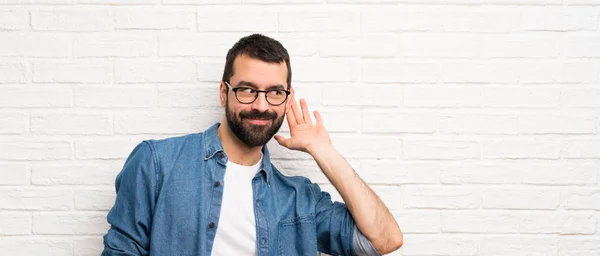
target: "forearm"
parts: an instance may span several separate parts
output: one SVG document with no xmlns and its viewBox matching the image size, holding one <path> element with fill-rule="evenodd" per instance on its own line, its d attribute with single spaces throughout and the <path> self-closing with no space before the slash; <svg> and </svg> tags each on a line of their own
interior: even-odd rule
<svg viewBox="0 0 600 256">
<path fill-rule="evenodd" d="M 402 234 L 397 224 L 392 215 L 386 206 L 367 184 L 364 182 L 343 157 L 332 145 L 328 147 L 321 147 L 309 153 L 312 155 L 323 172 L 337 190 L 345 202 L 358 228 L 371 242 L 378 252 L 384 254 L 392 252 L 402 245 Z"/>
</svg>

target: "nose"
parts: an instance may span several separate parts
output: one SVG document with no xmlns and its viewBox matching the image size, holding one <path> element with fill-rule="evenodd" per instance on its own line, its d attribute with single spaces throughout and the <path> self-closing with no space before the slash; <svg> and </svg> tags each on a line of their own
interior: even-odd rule
<svg viewBox="0 0 600 256">
<path fill-rule="evenodd" d="M 268 110 L 269 108 L 269 104 L 266 100 L 266 94 L 263 93 L 265 92 L 259 92 L 257 97 L 255 101 L 251 104 L 253 110 L 259 111 L 260 112 L 264 112 Z"/>
</svg>

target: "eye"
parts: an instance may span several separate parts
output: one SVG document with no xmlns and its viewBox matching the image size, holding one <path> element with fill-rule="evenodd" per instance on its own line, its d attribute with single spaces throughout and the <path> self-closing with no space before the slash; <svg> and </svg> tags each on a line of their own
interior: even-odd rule
<svg viewBox="0 0 600 256">
<path fill-rule="evenodd" d="M 238 89 L 238 92 L 247 94 L 251 94 L 255 93 L 255 90 L 251 88 L 243 87 L 242 87 Z"/>
<path fill-rule="evenodd" d="M 268 92 L 270 94 L 268 95 L 275 96 L 282 96 L 286 93 L 282 90 L 272 90 Z"/>
</svg>

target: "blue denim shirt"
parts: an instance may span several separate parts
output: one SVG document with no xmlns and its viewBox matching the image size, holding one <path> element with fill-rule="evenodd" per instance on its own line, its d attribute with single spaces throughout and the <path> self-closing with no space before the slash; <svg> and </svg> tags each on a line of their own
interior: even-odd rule
<svg viewBox="0 0 600 256">
<path fill-rule="evenodd" d="M 104 237 L 105 248 L 102 255 L 210 255 L 218 227 L 223 194 L 225 169 L 228 159 L 217 135 L 218 122 L 203 133 L 159 140 L 148 140 L 141 143 L 130 154 L 116 180 L 116 200 L 107 218 L 111 228 Z M 282 175 L 271 163 L 266 145 L 263 149 L 263 159 L 258 173 L 252 180 L 253 200 L 256 228 L 256 247 L 258 256 L 293 255 L 316 255 L 318 251 L 332 255 L 355 255 L 364 253 L 364 248 L 353 248 L 355 244 L 362 246 L 366 240 L 358 230 L 345 204 L 331 201 L 329 194 L 320 190 L 319 186 L 304 177 L 291 177 Z"/>
</svg>

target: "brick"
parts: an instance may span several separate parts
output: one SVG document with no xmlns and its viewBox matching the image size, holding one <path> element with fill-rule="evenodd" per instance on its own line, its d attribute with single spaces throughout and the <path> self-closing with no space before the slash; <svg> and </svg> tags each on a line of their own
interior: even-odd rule
<svg viewBox="0 0 600 256">
<path fill-rule="evenodd" d="M 157 56 L 158 40 L 156 36 L 151 35 L 128 32 L 128 34 L 114 33 L 103 33 L 85 34 L 74 37 L 74 57 L 140 57 Z"/>
<path fill-rule="evenodd" d="M 41 255 L 64 256 L 72 255 L 73 251 L 72 242 L 66 239 L 46 238 L 28 238 L 26 239 L 14 237 L 4 237 L 0 239 L 0 248 L 15 255 Z"/>
<path fill-rule="evenodd" d="M 191 133 L 200 131 L 201 127 L 208 126 L 221 119 L 222 115 L 221 113 L 198 113 L 166 112 L 160 113 L 130 113 L 120 114 L 115 116 L 115 133 L 120 134 L 170 134 Z"/>
<path fill-rule="evenodd" d="M 287 176 L 303 176 L 309 178 L 312 182 L 316 183 L 325 184 L 329 184 L 329 180 L 320 169 L 314 160 L 273 160 L 274 164 L 277 168 L 279 170 Z"/>
<path fill-rule="evenodd" d="M 387 186 L 383 185 L 372 185 L 370 186 L 373 191 L 380 199 L 391 212 L 395 212 L 401 209 L 402 203 L 401 190 L 400 186 L 392 185 Z"/>
<path fill-rule="evenodd" d="M 75 256 L 92 256 L 96 255 L 104 249 L 103 238 L 102 236 L 97 236 L 97 237 L 81 239 L 77 239 L 73 240 L 74 250 L 73 252 Z"/>
<path fill-rule="evenodd" d="M 516 8 L 508 7 L 494 6 L 493 8 L 489 7 L 478 7 L 451 9 L 447 9 L 445 5 L 440 15 L 441 17 L 441 22 L 444 31 L 450 32 L 491 33 L 506 33 L 519 31 L 520 12 Z"/>
<path fill-rule="evenodd" d="M 514 83 L 518 82 L 517 67 L 508 61 L 443 61 L 441 66 L 443 81 L 447 83 Z"/>
<path fill-rule="evenodd" d="M 563 97 L 563 103 L 565 107 L 580 108 L 600 108 L 600 89 L 593 88 L 570 88 L 564 92 Z"/>
<path fill-rule="evenodd" d="M 592 83 L 598 81 L 600 67 L 599 62 L 591 60 L 568 60 L 563 62 L 555 61 L 535 61 L 521 61 L 518 74 L 520 83 L 549 83 L 553 82 L 568 83 Z"/>
<path fill-rule="evenodd" d="M 297 60 L 292 64 L 294 80 L 296 82 L 352 82 L 357 80 L 358 68 L 358 64 L 354 61 L 335 59 L 330 59 L 315 61 L 317 60 L 306 60 Z"/>
<path fill-rule="evenodd" d="M 381 83 L 392 83 L 396 82 L 409 83 L 430 83 L 439 81 L 441 77 L 440 67 L 437 63 L 428 61 L 416 61 L 410 62 L 404 61 L 400 62 L 396 61 L 380 60 L 366 60 L 361 62 L 362 81 L 366 82 Z"/>
<path fill-rule="evenodd" d="M 0 235 L 30 235 L 30 221 L 31 215 L 27 213 L 0 213 Z"/>
<path fill-rule="evenodd" d="M 95 135 L 108 135 L 112 133 L 111 117 L 104 114 L 78 113 L 70 113 L 66 112 L 58 113 L 34 112 L 31 118 L 31 132 L 35 134 L 64 134 Z"/>
<path fill-rule="evenodd" d="M 31 177 L 32 184 L 37 185 L 114 185 L 116 174 L 120 169 L 122 165 L 120 162 L 102 161 L 103 162 L 91 163 L 78 163 L 56 164 L 37 164 L 32 166 Z M 127 154 L 126 153 L 121 156 L 126 158 Z"/>
<path fill-rule="evenodd" d="M 561 149 L 561 142 L 557 140 L 539 139 L 501 139 L 482 142 L 482 147 L 483 157 L 489 159 L 522 159 L 526 158 L 545 159 L 557 159 L 560 157 Z"/>
<path fill-rule="evenodd" d="M 540 87 L 522 86 L 497 86 L 485 87 L 481 89 L 481 105 L 485 107 L 504 108 L 556 108 L 560 107 L 561 97 L 561 91 L 557 88 L 553 88 L 545 85 Z M 573 89 L 569 89 L 570 92 Z"/>
<path fill-rule="evenodd" d="M 445 85 L 441 86 L 435 85 L 409 85 L 404 88 L 404 98 L 403 96 L 404 105 L 410 107 L 478 107 L 482 104 L 481 99 L 481 88 L 473 86 L 461 86 Z"/>
<path fill-rule="evenodd" d="M 23 33 L 2 33 L 0 36 L 0 56 L 5 57 L 70 57 L 71 53 L 71 39 L 66 35 Z"/>
<path fill-rule="evenodd" d="M 355 85 L 346 84 L 348 85 L 337 85 L 325 86 L 322 93 L 323 97 L 322 103 L 326 106 L 367 106 L 390 107 L 401 106 L 403 99 L 403 87 L 399 86 L 393 86 L 377 84 L 362 84 L 354 86 Z"/>
<path fill-rule="evenodd" d="M 470 58 L 475 57 L 479 54 L 480 48 L 480 36 L 460 34 L 451 34 L 431 33 L 403 33 L 400 37 L 397 44 L 399 45 L 399 56 L 416 57 L 435 57 Z"/>
<path fill-rule="evenodd" d="M 440 120 L 439 129 L 440 133 L 445 134 L 518 134 L 518 122 L 519 120 L 517 116 L 509 115 L 496 115 L 474 114 L 456 114 L 452 115 L 442 115 Z"/>
<path fill-rule="evenodd" d="M 428 140 L 406 139 L 402 141 L 403 154 L 405 158 L 410 159 L 478 159 L 481 155 L 481 144 L 475 141 L 459 140 Z"/>
<path fill-rule="evenodd" d="M 525 234 L 566 234 L 570 235 L 577 234 L 583 234 L 590 235 L 595 233 L 596 216 L 592 214 L 566 213 L 545 213 L 543 214 L 527 214 L 521 217 L 519 224 L 520 233 Z"/>
<path fill-rule="evenodd" d="M 75 154 L 77 159 L 126 159 L 127 157 L 135 146 L 140 143 L 140 140 L 128 139 L 114 139 L 101 139 L 95 140 L 91 139 L 85 140 L 77 140 L 75 143 Z"/>
<path fill-rule="evenodd" d="M 441 230 L 441 214 L 437 211 L 426 211 L 420 210 L 416 211 L 413 210 L 409 211 L 399 211 L 393 214 L 403 234 L 414 234 L 439 233 Z"/>
<path fill-rule="evenodd" d="M 19 108 L 28 107 L 67 107 L 71 106 L 71 99 L 73 94 L 72 90 L 69 86 L 59 85 L 46 85 L 40 86 L 34 85 L 12 86 L 8 85 L 2 87 L 2 93 L 0 93 L 0 107 L 21 107 Z"/>
<path fill-rule="evenodd" d="M 97 9 L 63 9 L 36 11 L 31 11 L 31 24 L 33 29 L 37 31 L 108 31 L 114 29 L 114 14 L 112 10 L 99 8 Z"/>
<path fill-rule="evenodd" d="M 393 138 L 375 137 L 359 136 L 361 137 L 351 136 L 332 136 L 333 143 L 340 153 L 347 158 L 375 158 L 382 159 L 395 158 L 399 157 L 401 153 L 400 148 L 400 141 Z"/>
<path fill-rule="evenodd" d="M 439 116 L 437 114 L 429 113 L 409 113 L 387 112 L 363 112 L 362 117 L 362 127 L 361 131 L 364 133 L 435 133 L 437 130 Z"/>
<path fill-rule="evenodd" d="M 406 241 L 411 241 L 402 246 L 402 255 L 411 256 L 445 255 L 452 256 L 473 256 L 478 255 L 478 246 L 480 238 L 456 236 L 446 236 L 424 234 L 414 235 L 406 236 Z"/>
<path fill-rule="evenodd" d="M 228 35 L 171 35 L 159 36 L 159 56 L 174 56 L 185 57 L 190 56 L 213 57 L 225 58 L 229 49 L 239 38 Z M 223 60 L 223 65 L 219 66 L 220 70 L 217 74 L 222 75 L 224 63 Z"/>
<path fill-rule="evenodd" d="M 193 10 L 185 9 L 153 8 L 145 8 L 135 7 L 133 8 L 120 8 L 115 10 L 115 25 L 117 29 L 128 29 L 163 30 L 196 30 L 196 16 Z"/>
<path fill-rule="evenodd" d="M 9 140 L 9 141 L 0 141 L 0 159 L 5 160 L 48 160 L 71 159 L 73 152 L 73 150 L 70 142 L 66 141 L 55 141 L 33 140 Z"/>
<path fill-rule="evenodd" d="M 30 180 L 29 175 L 30 177 L 30 169 L 27 165 L 23 164 L 16 164 L 8 163 L 6 164 L 0 164 L 0 175 L 3 179 L 0 179 L 0 185 L 24 185 L 29 184 Z"/>
<path fill-rule="evenodd" d="M 185 60 L 159 61 L 122 60 L 115 61 L 115 80 L 119 83 L 136 83 L 159 82 L 189 82 L 196 81 L 196 65 L 193 61 Z"/>
<path fill-rule="evenodd" d="M 4 0 L 4 1 L 0 3 L 1 4 L 26 4 L 31 5 L 29 4 L 34 4 L 49 5 L 47 4 L 55 5 L 59 5 L 74 4 L 76 0 Z"/>
<path fill-rule="evenodd" d="M 398 44 L 402 42 L 398 37 L 389 35 L 370 35 L 368 36 L 345 36 L 327 37 L 319 39 L 319 52 L 321 57 L 388 57 L 397 55 L 398 49 Z"/>
<path fill-rule="evenodd" d="M 480 244 L 480 250 L 478 255 L 487 256 L 514 255 L 555 255 L 558 250 L 558 238 L 554 237 L 535 237 L 517 236 L 511 235 L 513 236 L 487 236 L 483 238 Z"/>
<path fill-rule="evenodd" d="M 514 189 L 488 189 L 483 192 L 482 207 L 486 209 L 525 209 L 548 210 L 554 210 L 558 207 L 560 199 L 560 190 L 540 189 Z"/>
<path fill-rule="evenodd" d="M 322 0 L 242 0 L 242 3 L 264 4 L 302 4 L 317 3 L 321 3 L 324 1 Z"/>
<path fill-rule="evenodd" d="M 27 66 L 25 63 L 13 62 L 0 62 L 0 84 L 5 83 L 26 83 L 28 79 L 29 75 L 29 71 Z"/>
<path fill-rule="evenodd" d="M 567 4 L 572 5 L 600 5 L 600 1 L 596 0 L 568 0 L 567 3 Z"/>
<path fill-rule="evenodd" d="M 82 189 L 80 190 L 76 190 L 74 196 L 74 203 L 75 209 L 80 210 L 103 210 L 107 211 L 111 209 L 114 204 L 116 196 L 115 191 L 111 189 L 109 190 L 94 190 Z"/>
<path fill-rule="evenodd" d="M 340 10 L 332 11 L 305 9 L 306 10 L 283 11 L 279 12 L 279 32 L 346 32 L 358 32 L 359 28 L 359 13 L 351 10 L 342 11 Z"/>
<path fill-rule="evenodd" d="M 562 156 L 569 159 L 588 158 L 600 158 L 600 140 L 596 139 L 582 139 L 572 138 L 565 140 L 562 152 Z"/>
<path fill-rule="evenodd" d="M 404 208 L 433 209 L 476 209 L 480 207 L 481 203 L 481 193 L 479 189 L 463 188 L 452 188 L 430 187 L 412 187 L 404 186 L 402 192 L 404 203 Z M 452 198 L 452 200 L 448 200 L 448 198 Z"/>
<path fill-rule="evenodd" d="M 392 7 L 386 6 L 384 7 L 371 7 L 361 12 L 361 30 L 368 33 L 395 32 L 404 31 L 441 31 L 443 24 L 443 19 L 438 8 L 417 6 L 406 6 Z"/>
<path fill-rule="evenodd" d="M 147 108 L 156 106 L 158 100 L 157 91 L 155 88 L 146 86 L 133 86 L 129 85 L 123 86 L 112 86 L 82 85 L 75 88 L 75 106 L 81 107 L 92 108 L 133 107 Z"/>
<path fill-rule="evenodd" d="M 360 127 L 360 117 L 355 112 L 341 111 L 319 111 L 323 119 L 325 125 L 328 132 L 355 132 L 359 131 Z M 312 117 L 314 121 L 314 114 L 311 113 L 311 117 Z"/>
<path fill-rule="evenodd" d="M 4 10 L 0 11 L 0 31 L 10 31 L 27 30 L 29 27 L 29 13 L 25 10 L 13 10 L 7 9 L 9 10 Z"/>
<path fill-rule="evenodd" d="M 582 7 L 567 7 L 569 6 L 551 7 L 522 7 L 521 24 L 522 29 L 529 31 L 595 31 L 598 26 L 599 18 L 597 9 L 593 9 Z"/>
<path fill-rule="evenodd" d="M 285 47 L 291 57 L 300 56 L 304 57 L 309 56 L 315 56 L 319 51 L 319 41 L 314 39 L 309 36 L 304 36 L 294 33 L 294 34 L 282 36 L 283 35 L 278 35 L 274 38 L 277 40 Z"/>
<path fill-rule="evenodd" d="M 588 237 L 569 237 L 565 236 L 560 238 L 559 243 L 559 255 L 580 256 L 584 256 L 598 254 L 600 253 L 600 239 L 596 238 Z"/>
<path fill-rule="evenodd" d="M 565 191 L 565 195 L 563 199 L 563 204 L 566 209 L 589 210 L 600 210 L 600 190 L 596 189 L 577 189 L 573 190 Z"/>
<path fill-rule="evenodd" d="M 73 208 L 73 194 L 71 190 L 55 189 L 51 190 L 47 189 L 0 189 L 0 209 L 5 210 L 69 210 Z"/>
<path fill-rule="evenodd" d="M 0 134 L 21 134 L 25 132 L 29 119 L 29 115 L 25 113 L 11 112 L 0 112 L 0 122 L 3 126 L 0 126 Z"/>
<path fill-rule="evenodd" d="M 218 4 L 223 4 L 240 3 L 240 0 L 162 0 L 162 3 L 165 5 L 185 4 L 194 5 Z"/>
<path fill-rule="evenodd" d="M 134 5 L 155 4 L 160 4 L 162 0 L 75 0 L 80 4 L 92 4 L 96 5 L 97 4 L 118 5 Z"/>
<path fill-rule="evenodd" d="M 558 57 L 559 53 L 559 44 L 562 37 L 545 35 L 541 36 L 535 35 L 485 35 L 481 37 L 480 53 L 482 57 L 489 58 L 495 58 L 493 57 L 504 58 L 520 57 L 529 58 L 543 58 Z"/>
<path fill-rule="evenodd" d="M 265 10 L 265 8 L 257 7 L 246 7 L 242 9 L 238 7 L 226 8 L 220 6 L 213 8 L 200 8 L 197 14 L 199 31 L 214 32 L 274 32 L 278 30 L 278 13 L 275 11 Z"/>
<path fill-rule="evenodd" d="M 502 233 L 514 234 L 519 232 L 519 217 L 511 213 L 496 213 L 474 212 L 453 211 L 449 212 L 443 212 L 441 215 L 441 231 L 444 233 L 483 233 L 487 234 Z"/>
<path fill-rule="evenodd" d="M 106 213 L 63 213 L 61 214 L 34 214 L 32 220 L 33 223 L 32 228 L 34 234 L 39 235 L 45 234 L 62 235 L 96 235 L 105 234 L 109 227 L 108 223 L 106 221 Z"/>
<path fill-rule="evenodd" d="M 158 105 L 161 107 L 193 108 L 210 107 L 220 107 L 219 94 L 219 88 L 217 84 L 209 86 L 196 86 L 192 85 L 188 86 L 163 86 L 158 88 Z"/>
<path fill-rule="evenodd" d="M 600 57 L 600 36 L 596 35 L 586 35 L 584 36 L 571 36 L 567 37 L 564 44 L 563 55 L 567 57 Z"/>
<path fill-rule="evenodd" d="M 80 60 L 76 61 L 39 61 L 34 63 L 33 68 L 33 82 L 50 83 L 107 83 L 113 81 L 113 63 L 109 61 L 101 61 Z"/>
<path fill-rule="evenodd" d="M 225 61 L 214 61 L 202 60 L 197 63 L 197 72 L 198 80 L 204 82 L 213 82 L 218 89 L 218 85 L 223 77 Z M 227 54 L 225 53 L 223 56 Z"/>
<path fill-rule="evenodd" d="M 596 134 L 596 126 L 598 119 L 594 116 L 571 115 L 567 116 L 563 115 L 550 115 L 538 114 L 536 115 L 523 115 L 519 117 L 519 129 L 521 133 L 530 134 Z"/>
<path fill-rule="evenodd" d="M 556 163 L 552 161 L 541 163 L 537 162 L 493 163 L 465 163 L 447 164 L 443 166 L 441 173 L 441 184 L 522 184 L 545 185 L 595 185 L 598 175 L 599 168 L 594 163 L 586 163 L 568 162 Z"/>
<path fill-rule="evenodd" d="M 439 179 L 439 175 L 441 167 L 439 164 L 433 163 L 407 162 L 388 160 L 379 161 L 377 160 L 366 160 L 361 162 L 360 168 L 357 172 L 367 183 L 374 184 L 436 184 Z"/>
</svg>

